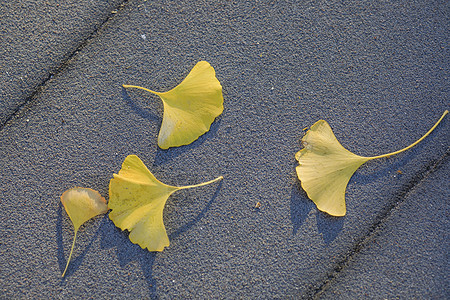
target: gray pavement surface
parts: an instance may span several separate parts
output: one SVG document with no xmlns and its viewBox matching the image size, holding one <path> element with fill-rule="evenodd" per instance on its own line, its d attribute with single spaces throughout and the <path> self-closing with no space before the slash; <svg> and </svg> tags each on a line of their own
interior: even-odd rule
<svg viewBox="0 0 450 300">
<path fill-rule="evenodd" d="M 25 103 L 30 100 L 37 91 L 53 74 L 58 72 L 78 48 L 106 21 L 113 11 L 117 9 L 124 0 L 79 0 L 75 1 L 39 0 L 23 0 L 19 1 L 3 1 L 0 5 L 0 83 L 0 127 Z"/>
<path fill-rule="evenodd" d="M 448 214 L 450 193 L 448 187 L 450 168 L 447 157 L 440 168 L 414 188 L 400 205 L 394 209 L 376 234 L 359 253 L 355 254 L 355 260 L 349 260 L 348 265 L 329 286 L 321 296 L 324 299 L 360 299 L 369 298 L 392 299 L 399 298 L 408 299 L 444 299 L 448 298 L 449 285 L 448 274 L 449 224 Z"/>
<path fill-rule="evenodd" d="M 389 225 L 410 218 L 411 212 L 403 207 L 426 201 L 420 191 L 433 186 L 432 176 L 448 177 L 449 117 L 422 143 L 405 153 L 365 164 L 352 178 L 347 189 L 347 216 L 335 218 L 319 212 L 301 189 L 295 173 L 295 154 L 301 147 L 302 129 L 321 119 L 327 120 L 343 145 L 356 154 L 369 156 L 395 151 L 415 141 L 430 128 L 448 106 L 448 4 L 443 1 L 341 3 L 337 2 L 201 1 L 137 1 L 130 0 L 91 37 L 56 75 L 47 81 L 24 106 L 7 121 L 0 132 L 1 147 L 0 204 L 0 297 L 5 298 L 268 298 L 312 298 L 360 287 L 350 276 L 363 264 L 372 262 L 380 253 L 366 241 L 371 239 L 383 241 L 383 234 L 392 232 L 400 244 L 408 245 L 409 233 Z M 105 216 L 87 222 L 80 230 L 73 258 L 66 277 L 61 279 L 72 241 L 74 230 L 58 198 L 66 189 L 76 186 L 91 187 L 107 197 L 109 181 L 128 154 L 137 154 L 159 180 L 172 185 L 195 184 L 222 175 L 225 179 L 219 184 L 179 192 L 170 197 L 163 216 L 172 245 L 160 253 L 150 253 L 136 245 Z M 225 110 L 208 132 L 190 145 L 163 151 L 157 148 L 157 136 L 162 117 L 162 105 L 159 99 L 142 91 L 121 89 L 124 83 L 144 86 L 157 91 L 165 91 L 176 86 L 200 59 L 210 62 L 223 86 Z M 441 259 L 449 245 L 438 239 L 448 221 L 448 214 L 435 217 L 430 210 L 425 219 L 440 225 L 431 227 L 433 243 L 440 244 L 442 252 L 430 252 L 429 264 L 419 261 L 414 279 L 418 286 L 431 275 L 448 287 L 448 264 Z M 392 285 L 391 295 L 408 298 L 418 294 L 402 285 Z M 403 270 L 403 262 L 386 258 L 379 270 Z M 444 180 L 440 187 L 448 196 L 448 183 Z M 421 223 L 407 223 L 415 229 Z"/>
</svg>

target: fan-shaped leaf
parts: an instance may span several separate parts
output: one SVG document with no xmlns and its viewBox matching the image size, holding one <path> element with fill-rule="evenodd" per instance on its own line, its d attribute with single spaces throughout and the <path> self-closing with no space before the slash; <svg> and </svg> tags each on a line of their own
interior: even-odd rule
<svg viewBox="0 0 450 300">
<path fill-rule="evenodd" d="M 142 87 L 129 85 L 122 85 L 126 88 L 136 88 L 145 90 L 157 95 L 162 99 L 164 106 L 164 113 L 161 127 L 158 138 L 158 146 L 163 149 L 167 149 L 170 147 L 176 147 L 189 144 L 196 140 L 200 136 L 208 131 L 214 119 L 222 113 L 223 109 L 223 103 L 222 86 L 215 76 L 215 72 L 212 66 L 206 61 L 200 61 L 194 67 L 184 80 L 177 86 L 170 91 L 161 93 L 150 90 Z"/>
<path fill-rule="evenodd" d="M 313 200 L 319 210 L 324 211 L 335 216 L 344 216 L 346 211 L 345 200 L 345 192 L 347 184 L 354 172 L 368 159 L 354 154 L 344 148 L 338 141 L 334 135 L 328 123 L 324 120 L 320 120 L 314 124 L 302 139 L 304 148 L 295 155 L 300 164 L 296 169 L 303 188 L 307 193 L 309 198 Z"/>
<path fill-rule="evenodd" d="M 295 156 L 299 163 L 296 168 L 297 174 L 303 188 L 307 192 L 308 196 L 316 205 L 318 209 L 334 216 L 344 216 L 346 213 L 345 196 L 345 192 L 348 182 L 355 171 L 363 164 L 369 160 L 395 155 L 413 147 L 431 133 L 445 116 L 449 112 L 446 110 L 436 124 L 422 137 L 414 143 L 405 148 L 398 151 L 382 155 L 371 157 L 364 157 L 353 154 L 342 146 L 336 138 L 331 128 L 327 122 L 323 120 L 316 122 L 305 135 L 302 139 L 304 148 L 298 152 Z"/>
<path fill-rule="evenodd" d="M 106 213 L 108 209 L 105 198 L 102 197 L 97 191 L 86 188 L 73 188 L 64 192 L 61 197 L 61 201 L 74 226 L 75 235 L 69 257 L 67 261 L 66 267 L 62 275 L 64 277 L 71 259 L 76 239 L 78 228 L 84 223 L 97 215 Z"/>
<path fill-rule="evenodd" d="M 110 219 L 121 229 L 130 231 L 129 237 L 132 242 L 151 251 L 162 251 L 165 247 L 169 246 L 169 241 L 163 221 L 163 210 L 168 197 L 174 192 L 178 190 L 201 186 L 212 183 L 223 178 L 219 177 L 214 180 L 195 185 L 182 187 L 176 187 L 167 185 L 157 180 L 136 155 L 130 155 L 125 160 L 118 174 L 114 174 L 114 178 L 110 180 L 109 193 L 110 193 L 109 208 L 112 210 L 109 215 Z"/>
</svg>

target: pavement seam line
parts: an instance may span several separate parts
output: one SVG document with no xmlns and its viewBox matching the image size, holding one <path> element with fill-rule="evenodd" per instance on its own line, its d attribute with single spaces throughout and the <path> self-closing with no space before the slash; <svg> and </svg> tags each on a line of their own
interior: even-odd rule
<svg viewBox="0 0 450 300">
<path fill-rule="evenodd" d="M 368 230 L 368 233 L 355 243 L 354 247 L 345 254 L 343 259 L 336 263 L 332 271 L 325 275 L 322 280 L 319 281 L 319 284 L 313 284 L 310 289 L 303 294 L 301 298 L 312 299 L 319 299 L 324 292 L 330 287 L 344 269 L 349 266 L 358 253 L 364 249 L 371 241 L 377 237 L 378 233 L 382 231 L 386 222 L 391 216 L 395 209 L 401 205 L 409 196 L 412 193 L 431 175 L 438 170 L 446 163 L 450 155 L 450 151 L 446 151 L 439 159 L 432 161 L 420 171 L 392 197 L 393 200 L 390 205 L 379 214 L 375 221 Z"/>
<path fill-rule="evenodd" d="M 38 84 L 30 95 L 26 97 L 24 101 L 12 112 L 0 126 L 0 131 L 2 131 L 10 121 L 12 121 L 15 117 L 19 117 L 21 112 L 30 106 L 34 103 L 36 98 L 47 84 L 54 76 L 58 75 L 64 71 L 70 63 L 91 41 L 95 39 L 98 35 L 107 25 L 120 11 L 122 11 L 129 0 L 123 0 L 112 9 L 107 17 L 101 22 L 97 26 L 85 39 L 81 41 L 78 45 L 71 53 L 67 53 L 66 58 L 62 60 L 58 66 L 52 70 L 50 70 L 48 76 L 44 79 Z"/>
</svg>

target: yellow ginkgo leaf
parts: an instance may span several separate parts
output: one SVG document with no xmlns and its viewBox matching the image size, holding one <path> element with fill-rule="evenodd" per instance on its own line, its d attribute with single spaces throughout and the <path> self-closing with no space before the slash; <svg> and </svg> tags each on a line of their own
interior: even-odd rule
<svg viewBox="0 0 450 300">
<path fill-rule="evenodd" d="M 323 120 L 316 122 L 305 135 L 302 139 L 303 149 L 297 152 L 295 156 L 299 163 L 296 169 L 298 177 L 301 182 L 302 187 L 306 192 L 308 196 L 316 205 L 318 209 L 334 216 L 343 216 L 346 214 L 345 195 L 346 188 L 349 181 L 354 172 L 363 164 L 369 160 L 385 157 L 397 154 L 409 149 L 417 144 L 432 132 L 449 111 L 446 110 L 441 117 L 429 131 L 417 141 L 405 148 L 391 153 L 372 157 L 364 157 L 356 155 L 344 148 L 335 137 L 329 124 Z"/>
<path fill-rule="evenodd" d="M 135 88 L 142 89 L 157 95 L 162 99 L 164 107 L 164 112 L 163 119 L 158 138 L 158 146 L 163 149 L 190 144 L 209 130 L 211 125 L 215 118 L 223 112 L 223 102 L 222 87 L 216 76 L 213 68 L 207 61 L 200 61 L 194 67 L 184 80 L 177 86 L 171 90 L 166 92 L 156 92 L 142 87 L 130 85 L 123 85 L 124 88 Z"/>
<path fill-rule="evenodd" d="M 106 213 L 108 209 L 105 198 L 102 197 L 97 191 L 86 188 L 73 188 L 64 192 L 61 197 L 61 201 L 66 211 L 74 226 L 75 235 L 69 257 L 64 271 L 62 277 L 65 275 L 72 255 L 78 230 L 81 225 L 90 219 L 100 214 Z"/>
<path fill-rule="evenodd" d="M 177 190 L 185 189 L 202 186 L 221 180 L 222 176 L 210 181 L 195 185 L 180 187 L 170 186 L 158 181 L 139 158 L 135 155 L 129 155 L 125 160 L 118 174 L 114 174 L 114 178 L 110 180 L 109 191 L 109 207 L 112 211 L 110 212 L 109 216 L 116 226 L 124 230 L 130 231 L 129 237 L 132 242 L 151 251 L 162 251 L 165 247 L 169 246 L 169 241 L 163 221 L 163 210 L 168 197 Z"/>
</svg>

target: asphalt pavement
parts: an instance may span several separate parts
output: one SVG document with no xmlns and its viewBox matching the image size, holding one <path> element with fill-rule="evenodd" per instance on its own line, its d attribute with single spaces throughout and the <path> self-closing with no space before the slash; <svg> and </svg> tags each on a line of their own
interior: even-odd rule
<svg viewBox="0 0 450 300">
<path fill-rule="evenodd" d="M 448 229 L 449 122 L 448 115 L 430 136 L 408 152 L 364 164 L 351 179 L 346 192 L 347 216 L 333 217 L 319 211 L 301 188 L 295 172 L 295 153 L 300 150 L 303 129 L 324 118 L 344 147 L 358 155 L 371 156 L 399 150 L 421 137 L 449 107 L 448 4 L 444 1 L 384 2 L 244 1 L 84 1 L 72 2 L 19 0 L 16 4 L 0 3 L 0 93 L 0 169 L 0 298 L 105 298 L 218 299 L 360 298 L 448 298 Z M 126 155 L 137 154 L 159 180 L 172 185 L 191 185 L 223 176 L 221 183 L 175 193 L 168 200 L 163 216 L 171 244 L 161 253 L 151 253 L 128 241 L 128 233 L 116 228 L 107 215 L 94 218 L 80 228 L 72 260 L 65 278 L 61 278 L 73 240 L 73 228 L 59 200 L 64 191 L 77 185 L 97 190 L 108 200 L 108 185 L 113 173 L 117 173 Z M 190 145 L 162 150 L 157 147 L 157 137 L 163 114 L 161 99 L 144 91 L 122 89 L 122 84 L 140 85 L 155 91 L 166 91 L 178 85 L 200 59 L 211 63 L 223 87 L 224 111 L 211 126 L 211 130 Z"/>
</svg>

